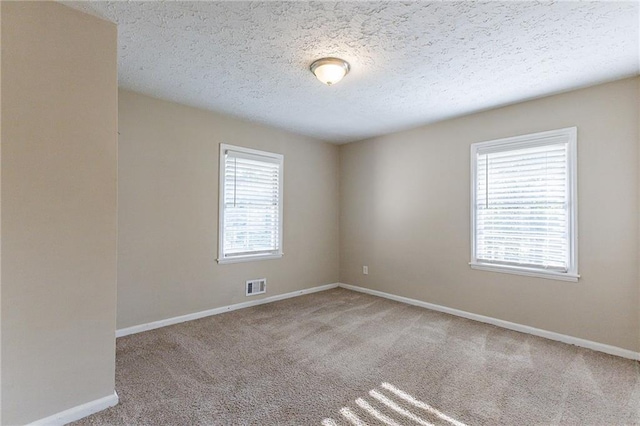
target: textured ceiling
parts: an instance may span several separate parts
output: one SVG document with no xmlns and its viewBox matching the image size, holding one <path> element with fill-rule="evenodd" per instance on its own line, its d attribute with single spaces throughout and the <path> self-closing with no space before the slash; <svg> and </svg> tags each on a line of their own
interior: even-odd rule
<svg viewBox="0 0 640 426">
<path fill-rule="evenodd" d="M 275 126 L 290 131 L 340 143 L 396 131 L 476 111 L 639 74 L 639 2 L 261 2 L 149 2 L 117 1 L 109 2 L 62 2 L 119 24 L 119 85 L 126 89 Z M 307 70 L 312 61 L 323 56 L 336 56 L 351 62 L 352 71 L 341 83 L 327 88 Z"/>
</svg>

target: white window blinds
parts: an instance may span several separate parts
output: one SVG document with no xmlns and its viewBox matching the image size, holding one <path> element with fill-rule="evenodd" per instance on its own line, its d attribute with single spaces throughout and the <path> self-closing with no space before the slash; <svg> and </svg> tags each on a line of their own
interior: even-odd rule
<svg viewBox="0 0 640 426">
<path fill-rule="evenodd" d="M 472 263 L 544 271 L 552 273 L 577 275 L 575 271 L 575 196 L 574 185 L 575 181 L 573 161 L 575 145 L 568 136 L 575 135 L 575 129 L 565 129 L 559 134 L 551 132 L 506 140 L 477 144 L 472 149 L 474 171 L 473 206 L 474 225 Z"/>
<path fill-rule="evenodd" d="M 281 256 L 282 220 L 282 171 L 283 159 L 282 155 L 224 145 L 221 148 L 221 224 L 220 261 L 260 259 Z"/>
</svg>

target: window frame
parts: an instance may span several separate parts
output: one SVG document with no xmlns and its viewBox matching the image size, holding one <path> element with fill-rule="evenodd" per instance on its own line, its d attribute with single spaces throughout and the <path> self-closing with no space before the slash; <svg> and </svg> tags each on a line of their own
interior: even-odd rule
<svg viewBox="0 0 640 426">
<path fill-rule="evenodd" d="M 577 126 L 560 129 L 482 142 L 474 143 L 470 145 L 471 183 L 470 192 L 471 230 L 471 259 L 469 266 L 473 269 L 535 277 L 564 281 L 577 282 L 580 276 L 578 272 L 578 222 L 577 153 Z M 501 264 L 478 260 L 476 256 L 477 222 L 476 218 L 477 188 L 477 159 L 478 151 L 488 151 L 501 152 L 538 146 L 555 145 L 560 137 L 567 145 L 567 197 L 569 205 L 568 223 L 567 228 L 569 232 L 568 245 L 568 267 L 566 272 L 547 270 L 540 268 Z"/>
<path fill-rule="evenodd" d="M 240 146 L 221 143 L 219 154 L 219 201 L 218 214 L 219 218 L 218 225 L 218 264 L 226 264 L 255 261 L 274 259 L 280 258 L 284 255 L 283 250 L 283 206 L 284 202 L 283 197 L 284 190 L 283 186 L 284 180 L 284 155 Z M 279 165 L 279 197 L 278 216 L 279 227 L 278 232 L 279 243 L 276 253 L 249 254 L 230 258 L 225 258 L 224 247 L 224 220 L 225 210 L 224 206 L 225 168 L 225 152 L 229 150 L 256 156 L 260 156 L 275 160 Z"/>
</svg>

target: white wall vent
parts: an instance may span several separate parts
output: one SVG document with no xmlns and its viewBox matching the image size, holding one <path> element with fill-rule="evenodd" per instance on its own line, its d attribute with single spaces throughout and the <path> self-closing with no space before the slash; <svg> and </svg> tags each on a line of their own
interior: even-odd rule
<svg viewBox="0 0 640 426">
<path fill-rule="evenodd" d="M 266 293 L 266 278 L 260 278 L 262 279 L 246 280 L 246 296 Z"/>
</svg>

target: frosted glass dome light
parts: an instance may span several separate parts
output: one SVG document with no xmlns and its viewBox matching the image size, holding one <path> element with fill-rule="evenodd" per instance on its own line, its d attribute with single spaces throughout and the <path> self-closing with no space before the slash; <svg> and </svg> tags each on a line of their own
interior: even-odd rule
<svg viewBox="0 0 640 426">
<path fill-rule="evenodd" d="M 310 67 L 311 72 L 323 83 L 329 86 L 338 82 L 350 71 L 350 64 L 340 58 L 322 58 L 313 62 Z"/>
</svg>

